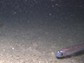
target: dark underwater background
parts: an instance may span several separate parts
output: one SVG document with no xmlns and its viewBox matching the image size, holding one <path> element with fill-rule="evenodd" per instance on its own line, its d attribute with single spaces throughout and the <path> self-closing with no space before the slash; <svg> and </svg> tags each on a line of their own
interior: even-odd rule
<svg viewBox="0 0 84 63">
<path fill-rule="evenodd" d="M 60 59 L 60 60 L 56 58 L 56 54 L 55 53 L 62 48 L 70 46 L 77 44 L 84 43 L 84 1 L 82 0 L 0 0 L 0 52 L 0 63 L 84 63 L 84 59 L 83 61 L 84 55 L 81 55 L 74 57 L 64 59 Z"/>
</svg>

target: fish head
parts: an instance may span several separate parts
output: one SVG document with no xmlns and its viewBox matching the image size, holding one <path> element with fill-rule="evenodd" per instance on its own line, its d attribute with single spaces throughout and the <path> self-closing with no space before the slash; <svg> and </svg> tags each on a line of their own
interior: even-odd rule
<svg viewBox="0 0 84 63">
<path fill-rule="evenodd" d="M 56 58 L 60 58 L 64 57 L 63 52 L 64 51 L 58 51 L 56 54 Z"/>
</svg>

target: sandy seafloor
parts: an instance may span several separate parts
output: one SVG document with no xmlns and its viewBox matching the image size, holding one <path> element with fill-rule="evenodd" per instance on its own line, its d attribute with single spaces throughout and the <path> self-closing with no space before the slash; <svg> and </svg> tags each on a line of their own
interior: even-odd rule
<svg viewBox="0 0 84 63">
<path fill-rule="evenodd" d="M 48 21 L 36 20 L 33 19 L 29 20 L 25 20 L 24 18 L 14 19 L 16 18 L 12 18 L 10 19 L 2 19 L 1 22 L 2 24 L 0 28 L 0 63 L 84 63 L 84 55 L 81 55 L 74 57 L 62 59 L 58 59 L 55 57 L 55 53 L 60 49 L 64 47 L 70 46 L 74 44 L 80 43 L 84 43 L 84 23 L 80 22 L 63 22 L 55 21 L 57 22 L 50 21 L 52 22 Z"/>
</svg>

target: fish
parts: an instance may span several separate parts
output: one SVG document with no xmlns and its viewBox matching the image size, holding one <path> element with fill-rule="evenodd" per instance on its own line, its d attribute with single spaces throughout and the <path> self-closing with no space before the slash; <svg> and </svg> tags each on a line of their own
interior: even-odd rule
<svg viewBox="0 0 84 63">
<path fill-rule="evenodd" d="M 83 52 L 84 54 L 84 43 L 80 44 L 78 44 L 64 48 L 62 48 L 62 49 L 57 51 L 56 55 L 56 59 L 57 58 L 60 59 L 58 58 L 63 58 L 75 55 L 78 53 Z"/>
</svg>

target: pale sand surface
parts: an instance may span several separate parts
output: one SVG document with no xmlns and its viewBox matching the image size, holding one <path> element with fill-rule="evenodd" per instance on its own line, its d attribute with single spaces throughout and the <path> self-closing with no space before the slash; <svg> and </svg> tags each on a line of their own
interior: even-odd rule
<svg viewBox="0 0 84 63">
<path fill-rule="evenodd" d="M 70 30 L 63 25 L 60 24 L 55 26 L 56 27 L 52 26 L 49 26 L 45 24 L 33 23 L 30 24 L 30 21 L 29 24 L 25 24 L 25 25 L 21 23 L 22 24 L 18 23 L 14 23 L 10 22 L 11 23 L 4 22 L 3 27 L 0 28 L 0 63 L 84 63 L 83 61 L 84 55 L 79 56 L 70 58 L 63 59 L 59 59 L 55 58 L 55 54 L 60 48 L 68 46 L 73 44 L 73 43 L 75 44 L 79 42 L 79 40 L 81 44 L 83 40 L 84 42 L 83 36 L 84 38 L 84 31 L 82 27 L 84 25 L 78 25 L 70 28 Z"/>
</svg>

